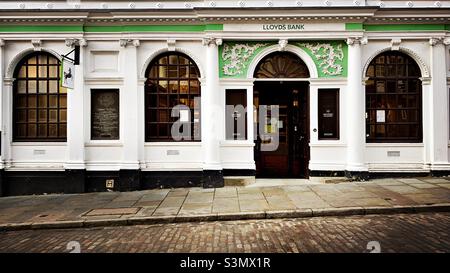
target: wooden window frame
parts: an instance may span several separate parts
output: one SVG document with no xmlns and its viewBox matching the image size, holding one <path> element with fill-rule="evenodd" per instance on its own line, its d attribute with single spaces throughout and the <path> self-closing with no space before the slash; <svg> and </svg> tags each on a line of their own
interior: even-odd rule
<svg viewBox="0 0 450 273">
<path fill-rule="evenodd" d="M 229 104 L 229 97 L 228 95 L 232 93 L 239 94 L 243 95 L 243 104 L 241 104 L 244 108 L 244 123 L 245 129 L 244 136 L 243 138 L 239 138 L 235 135 L 236 133 L 236 127 L 233 127 L 232 139 L 230 136 L 230 132 L 227 131 L 228 127 L 229 126 L 226 126 L 225 130 L 226 130 L 225 134 L 226 140 L 248 140 L 248 130 L 247 125 L 248 127 L 247 104 L 247 89 L 241 89 L 243 88 L 239 89 L 226 89 L 225 92 L 225 105 L 226 107 L 230 105 L 231 105 L 236 108 L 236 104 Z M 231 117 L 228 116 L 227 108 L 225 108 L 226 115 L 226 125 L 231 121 L 227 120 Z M 233 124 L 236 125 L 236 121 L 233 121 Z"/>
<path fill-rule="evenodd" d="M 53 55 L 47 52 L 39 51 L 41 52 L 34 52 L 25 56 L 18 64 L 14 72 L 13 95 L 13 142 L 67 142 L 67 92 L 61 93 L 60 78 L 61 61 Z M 36 81 L 36 93 L 30 93 L 28 82 Z M 56 92 L 50 93 L 50 81 L 57 81 L 57 88 Z M 39 136 L 39 125 L 46 125 L 46 136 Z M 20 81 L 25 81 L 25 93 L 19 93 L 18 86 Z M 36 67 L 36 77 L 29 77 L 28 67 L 32 67 Z M 29 125 L 36 125 L 36 134 L 32 137 L 29 132 Z M 46 121 L 39 120 L 39 111 L 46 110 Z M 56 126 L 56 137 L 50 137 L 50 125 Z M 50 67 L 57 67 L 57 72 L 56 77 L 50 77 Z M 42 78 L 39 74 L 39 67 L 46 67 L 46 76 Z M 34 122 L 29 120 L 29 113 L 30 109 L 36 111 Z M 41 92 L 39 84 L 42 80 L 46 82 L 46 92 Z M 19 125 L 25 125 L 25 136 L 19 136 Z M 38 98 L 46 96 L 46 106 L 40 106 Z M 50 107 L 50 97 L 56 96 L 56 107 Z M 19 110 L 25 111 L 25 121 L 19 121 Z M 50 110 L 56 111 L 56 121 L 50 121 Z M 29 106 L 31 96 L 36 96 L 35 107 Z M 47 64 L 39 64 L 39 56 L 45 56 Z M 26 102 L 26 106 L 19 106 L 18 103 L 19 98 L 24 98 Z M 65 121 L 61 121 L 61 111 L 66 111 L 66 117 Z M 22 68 L 25 68 L 26 73 L 25 77 L 21 77 L 19 73 Z M 62 98 L 65 97 L 66 103 L 65 107 L 61 106 Z M 34 58 L 36 61 L 35 65 L 27 63 Z M 57 62 L 50 64 L 51 59 Z"/>
<path fill-rule="evenodd" d="M 423 109 L 422 94 L 423 90 L 420 78 L 420 68 L 413 58 L 401 52 L 388 51 L 380 54 L 373 59 L 368 68 L 366 74 L 368 80 L 365 88 L 366 100 L 366 143 L 423 143 L 423 123 L 422 119 Z M 400 126 L 404 126 L 408 125 L 411 128 L 417 128 L 417 134 L 414 136 L 401 136 L 395 137 L 391 136 L 387 136 L 389 126 Z M 416 121 L 398 122 L 400 121 L 388 121 L 388 111 L 410 111 L 416 114 Z M 384 111 L 385 122 L 371 121 L 371 111 L 375 111 L 375 120 L 377 110 Z M 385 136 L 371 136 L 371 126 L 375 126 L 375 135 L 377 131 L 377 126 L 383 126 Z M 399 101 L 401 96 L 408 96 L 406 100 L 407 107 L 399 107 Z M 400 92 L 398 85 L 400 81 L 405 81 L 405 92 Z M 389 92 L 387 84 L 395 82 L 395 92 Z M 389 96 L 395 97 L 395 106 L 388 106 Z M 374 102 L 385 101 L 385 107 L 371 105 Z M 414 107 L 409 107 L 409 99 L 414 97 L 416 102 Z M 396 57 L 395 63 L 387 63 L 388 57 Z M 405 65 L 404 75 L 398 75 L 402 65 Z M 384 92 L 377 92 L 378 84 L 383 87 Z M 379 58 L 384 56 L 384 62 L 377 63 Z M 399 63 L 399 56 L 404 58 L 404 63 Z M 395 74 L 392 74 L 387 70 L 395 68 Z M 383 72 L 383 76 L 377 76 L 377 71 Z M 416 92 L 410 92 L 415 84 Z M 410 71 L 417 72 L 410 76 Z M 369 75 L 369 71 L 373 71 L 373 75 Z"/>
<path fill-rule="evenodd" d="M 171 111 L 174 106 L 180 104 L 187 104 L 190 108 L 191 140 L 183 140 L 183 142 L 201 142 L 201 109 L 194 109 L 194 99 L 198 97 L 200 102 L 201 94 L 200 72 L 195 62 L 188 55 L 178 52 L 165 52 L 156 57 L 149 65 L 146 72 L 145 95 L 145 142 L 175 142 L 171 135 L 171 127 L 177 118 L 171 118 Z M 159 82 L 167 82 L 166 92 L 159 92 Z M 188 89 L 186 93 L 181 92 L 181 82 L 187 82 Z M 177 92 L 171 92 L 170 87 L 170 82 L 176 82 L 177 88 Z M 188 77 L 182 77 L 180 73 L 180 68 L 187 69 Z M 177 60 L 177 64 L 170 64 L 170 57 L 176 56 Z M 166 76 L 161 76 L 160 71 L 160 67 L 166 68 Z M 188 64 L 180 64 L 180 57 L 187 59 Z M 165 112 L 167 119 L 163 122 L 160 114 Z M 176 77 L 169 75 L 170 72 L 174 73 L 175 70 L 169 70 L 176 67 Z M 160 128 L 165 128 L 167 134 L 161 133 Z M 156 68 L 156 76 L 152 74 L 152 68 Z M 160 63 L 166 57 L 166 64 Z M 165 101 L 166 105 L 162 105 L 160 100 Z M 198 92 L 193 92 L 197 86 Z M 185 99 L 185 103 L 180 102 Z M 151 102 L 155 102 L 152 106 Z"/>
<path fill-rule="evenodd" d="M 340 117 L 339 113 L 340 109 L 339 105 L 340 97 L 340 89 L 338 88 L 327 88 L 325 89 L 318 89 L 318 94 L 317 98 L 318 102 L 318 140 L 339 140 L 340 138 Z M 320 109 L 321 105 L 320 94 L 325 92 L 329 92 L 329 93 L 333 92 L 335 97 L 335 127 L 336 129 L 335 136 L 331 137 L 321 136 L 321 132 L 322 124 L 324 121 L 322 116 L 321 118 L 321 113 Z"/>
</svg>

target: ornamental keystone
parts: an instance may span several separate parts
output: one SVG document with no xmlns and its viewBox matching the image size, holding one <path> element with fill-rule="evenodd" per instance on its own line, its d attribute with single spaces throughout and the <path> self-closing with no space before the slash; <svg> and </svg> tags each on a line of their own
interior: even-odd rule
<svg viewBox="0 0 450 273">
<path fill-rule="evenodd" d="M 31 43 L 35 51 L 41 51 L 42 49 L 42 40 L 38 39 L 33 39 L 32 38 Z"/>
<path fill-rule="evenodd" d="M 396 51 L 398 51 L 400 49 L 401 39 L 395 38 L 397 39 L 392 39 L 391 42 L 391 50 Z"/>
<path fill-rule="evenodd" d="M 286 48 L 288 44 L 288 40 L 286 39 L 280 39 L 278 43 L 279 47 L 279 51 L 285 51 Z"/>
<path fill-rule="evenodd" d="M 175 39 L 167 39 L 167 50 L 170 51 L 175 51 L 176 41 Z"/>
</svg>

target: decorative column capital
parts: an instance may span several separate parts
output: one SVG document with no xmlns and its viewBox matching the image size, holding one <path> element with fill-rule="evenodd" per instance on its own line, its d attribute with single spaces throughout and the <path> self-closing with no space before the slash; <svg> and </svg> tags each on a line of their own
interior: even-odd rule
<svg viewBox="0 0 450 273">
<path fill-rule="evenodd" d="M 3 82 L 5 86 L 13 86 L 14 80 L 14 78 L 6 77 L 4 78 L 4 82 Z"/>
<path fill-rule="evenodd" d="M 203 45 L 206 46 L 215 45 L 213 46 L 218 46 L 222 45 L 223 41 L 221 38 L 204 38 L 202 42 Z"/>
<path fill-rule="evenodd" d="M 431 77 L 422 77 L 418 79 L 422 80 L 421 81 L 423 86 L 424 85 L 430 85 L 431 83 Z"/>
<path fill-rule="evenodd" d="M 363 77 L 362 80 L 362 85 L 365 86 L 367 85 L 369 78 L 370 77 Z"/>
<path fill-rule="evenodd" d="M 5 42 L 4 39 L 0 39 L 0 47 L 1 47 L 5 46 Z"/>
<path fill-rule="evenodd" d="M 86 39 L 82 39 L 70 38 L 65 40 L 65 43 L 67 47 L 71 47 L 72 48 L 76 46 L 87 46 L 87 41 Z"/>
<path fill-rule="evenodd" d="M 445 45 L 449 45 L 450 43 L 450 38 L 438 37 L 436 38 L 430 38 L 429 43 L 431 46 L 442 45 L 440 44 Z"/>
<path fill-rule="evenodd" d="M 33 39 L 32 38 L 31 43 L 35 51 L 41 51 L 42 47 L 42 40 L 38 39 Z"/>
<path fill-rule="evenodd" d="M 349 37 L 348 39 L 347 37 L 346 43 L 349 45 L 365 45 L 369 42 L 368 41 L 367 37 Z"/>
<path fill-rule="evenodd" d="M 279 51 L 285 51 L 286 47 L 288 44 L 288 39 L 280 39 L 278 42 L 279 47 Z"/>
<path fill-rule="evenodd" d="M 124 47 L 124 48 L 128 46 L 132 46 L 136 47 L 140 46 L 140 41 L 136 39 L 120 39 L 119 41 L 120 47 Z"/>
</svg>

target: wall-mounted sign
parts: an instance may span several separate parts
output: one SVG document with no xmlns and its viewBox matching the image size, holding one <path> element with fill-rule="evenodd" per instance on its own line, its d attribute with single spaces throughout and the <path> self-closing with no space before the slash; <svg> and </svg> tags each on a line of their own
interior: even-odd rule
<svg viewBox="0 0 450 273">
<path fill-rule="evenodd" d="M 112 140 L 119 139 L 119 123 L 120 119 L 119 106 L 119 89 L 91 89 L 91 140 Z"/>
<path fill-rule="evenodd" d="M 265 24 L 263 25 L 262 26 L 262 30 L 267 31 L 283 31 L 300 30 L 304 30 L 305 28 L 305 24 Z"/>
<path fill-rule="evenodd" d="M 74 63 L 71 62 L 65 59 L 62 62 L 62 67 L 61 82 L 61 86 L 66 88 L 73 89 L 74 89 L 74 83 L 75 67 Z"/>
<path fill-rule="evenodd" d="M 224 24 L 224 31 L 247 31 L 276 32 L 291 32 L 314 31 L 341 31 L 345 30 L 345 24 L 341 23 L 298 23 L 288 24 L 282 23 L 276 24 Z"/>
</svg>

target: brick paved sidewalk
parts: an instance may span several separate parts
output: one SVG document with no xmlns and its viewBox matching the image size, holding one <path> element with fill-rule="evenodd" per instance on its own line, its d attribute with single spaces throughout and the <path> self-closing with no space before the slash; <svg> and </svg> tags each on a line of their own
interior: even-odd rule
<svg viewBox="0 0 450 273">
<path fill-rule="evenodd" d="M 215 220 L 255 219 L 268 218 L 299 217 L 331 215 L 349 215 L 404 212 L 450 210 L 450 178 L 411 178 L 407 179 L 379 179 L 366 182 L 355 182 L 332 184 L 322 184 L 306 182 L 302 185 L 262 187 L 249 186 L 245 187 L 229 187 L 213 189 L 191 188 L 163 189 L 128 192 L 111 192 L 76 194 L 8 197 L 0 197 L 0 229 L 56 228 L 69 227 L 120 225 L 165 222 Z"/>
</svg>

